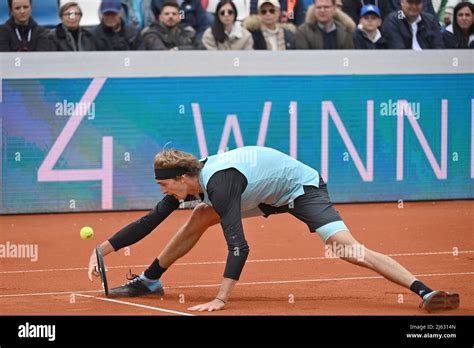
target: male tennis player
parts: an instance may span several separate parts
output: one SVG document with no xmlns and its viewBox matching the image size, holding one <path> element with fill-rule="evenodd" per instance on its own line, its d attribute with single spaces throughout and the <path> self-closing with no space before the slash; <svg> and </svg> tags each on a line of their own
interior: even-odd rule
<svg viewBox="0 0 474 348">
<path fill-rule="evenodd" d="M 155 178 L 165 196 L 147 215 L 125 227 L 100 245 L 104 255 L 135 243 L 150 233 L 172 212 L 178 208 L 180 200 L 188 199 L 193 196 L 199 197 L 203 200 L 194 210 L 188 221 L 176 234 L 161 253 L 143 273 L 122 286 L 110 289 L 109 296 L 140 296 L 150 294 L 164 295 L 164 291 L 159 278 L 172 264 L 190 250 L 208 227 L 220 222 L 224 233 L 228 248 L 228 255 L 221 286 L 215 298 L 209 302 L 189 308 L 189 310 L 212 311 L 223 309 L 244 267 L 249 251 L 242 225 L 242 218 L 261 215 L 267 217 L 272 214 L 289 213 L 308 225 L 310 232 L 317 232 L 324 242 L 335 250 L 363 250 L 362 255 L 337 255 L 349 262 L 371 269 L 393 282 L 411 290 L 422 298 L 421 307 L 429 311 L 453 309 L 459 307 L 459 294 L 442 291 L 434 291 L 419 280 L 392 258 L 366 248 L 356 241 L 329 199 L 327 188 L 317 171 L 285 154 L 270 148 L 247 146 L 199 160 L 191 154 L 176 150 L 164 150 L 156 155 L 154 163 Z M 94 250 L 89 261 L 89 278 L 97 274 L 95 267 L 97 263 Z"/>
</svg>

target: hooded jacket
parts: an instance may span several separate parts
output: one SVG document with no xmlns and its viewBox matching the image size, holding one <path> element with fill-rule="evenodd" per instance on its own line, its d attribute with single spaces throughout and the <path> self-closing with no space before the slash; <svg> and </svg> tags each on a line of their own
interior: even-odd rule
<svg viewBox="0 0 474 348">
<path fill-rule="evenodd" d="M 269 49 L 269 43 L 265 39 L 262 29 L 262 22 L 259 16 L 251 15 L 244 20 L 244 26 L 252 35 L 254 44 L 253 47 L 256 50 L 264 50 Z M 295 49 L 295 40 L 294 36 L 296 32 L 296 27 L 291 23 L 280 24 L 280 31 L 283 31 L 283 35 L 285 47 L 286 50 Z"/>
<path fill-rule="evenodd" d="M 295 40 L 296 49 L 324 49 L 324 38 L 322 30 L 318 27 L 314 9 L 314 4 L 308 8 L 305 23 L 298 27 Z M 337 10 L 333 20 L 336 28 L 336 49 L 353 49 L 353 44 L 351 31 L 340 21 L 341 16 L 338 17 L 338 12 Z M 353 25 L 353 21 L 346 15 L 342 17 L 345 22 L 348 18 Z M 354 27 L 353 32 L 355 28 L 354 24 Z"/>
<path fill-rule="evenodd" d="M 190 26 L 181 24 L 176 28 L 176 32 L 173 34 L 169 29 L 158 22 L 157 22 L 142 31 L 142 36 L 147 50 L 167 50 L 175 48 L 181 50 L 187 50 L 204 49 L 204 47 L 200 41 L 196 39 L 195 30 Z"/>
</svg>

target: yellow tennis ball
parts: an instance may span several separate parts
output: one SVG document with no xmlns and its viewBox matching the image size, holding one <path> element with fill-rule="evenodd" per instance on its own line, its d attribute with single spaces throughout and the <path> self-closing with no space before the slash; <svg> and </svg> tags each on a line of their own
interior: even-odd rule
<svg viewBox="0 0 474 348">
<path fill-rule="evenodd" d="M 86 240 L 92 238 L 94 234 L 94 230 L 90 227 L 89 226 L 85 226 L 81 228 L 80 233 L 80 237 L 84 240 Z"/>
</svg>

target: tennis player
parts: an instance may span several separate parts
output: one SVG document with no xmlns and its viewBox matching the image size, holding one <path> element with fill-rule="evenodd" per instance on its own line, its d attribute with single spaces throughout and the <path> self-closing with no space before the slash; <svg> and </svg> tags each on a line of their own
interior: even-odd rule
<svg viewBox="0 0 474 348">
<path fill-rule="evenodd" d="M 332 249 L 336 255 L 349 262 L 373 270 L 389 280 L 414 292 L 422 298 L 420 306 L 428 311 L 455 309 L 459 306 L 459 294 L 442 291 L 435 291 L 417 279 L 407 270 L 392 258 L 367 248 L 357 242 L 330 201 L 326 185 L 317 171 L 285 154 L 271 148 L 252 146 L 246 146 L 199 160 L 191 154 L 176 150 L 165 150 L 157 154 L 154 161 L 155 178 L 165 196 L 147 215 L 126 226 L 101 245 L 102 253 L 106 255 L 137 242 L 149 234 L 178 207 L 180 201 L 200 198 L 203 202 L 196 206 L 189 219 L 174 236 L 161 253 L 143 273 L 121 286 L 109 290 L 109 296 L 140 296 L 151 294 L 162 296 L 164 292 L 160 278 L 169 267 L 192 248 L 207 228 L 220 222 L 228 246 L 228 254 L 221 286 L 215 298 L 208 302 L 188 309 L 194 311 L 213 311 L 223 309 L 226 304 L 235 285 L 239 279 L 249 253 L 249 247 L 243 231 L 242 218 L 256 216 L 267 217 L 272 214 L 287 213 L 306 223 L 310 231 L 319 234 L 324 243 Z M 88 271 L 90 280 L 98 275 L 95 269 L 97 262 L 94 250 L 89 261 Z M 360 254 L 340 255 L 340 250 L 360 250 Z"/>
</svg>

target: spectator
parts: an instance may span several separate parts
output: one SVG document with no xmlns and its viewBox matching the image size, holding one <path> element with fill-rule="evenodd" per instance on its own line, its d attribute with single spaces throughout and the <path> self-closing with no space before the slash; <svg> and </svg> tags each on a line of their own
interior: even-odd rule
<svg viewBox="0 0 474 348">
<path fill-rule="evenodd" d="M 391 8 L 388 0 L 342 0 L 343 7 L 342 8 L 343 11 L 350 16 L 355 23 L 360 23 L 360 13 L 363 6 L 371 4 L 377 6 L 380 12 L 380 16 L 383 21 L 387 15 L 391 12 Z"/>
<path fill-rule="evenodd" d="M 182 19 L 182 23 L 192 26 L 196 32 L 197 37 L 200 39 L 205 31 L 212 23 L 207 13 L 203 8 L 200 0 L 176 0 L 184 17 Z M 165 0 L 152 0 L 152 9 L 154 13 L 156 18 L 158 18 Z"/>
<path fill-rule="evenodd" d="M 96 27 L 94 32 L 97 43 L 97 50 L 109 51 L 112 50 L 144 50 L 144 44 L 137 30 L 125 24 L 122 18 L 121 5 L 121 0 L 103 0 L 100 7 L 101 19 L 101 23 Z"/>
<path fill-rule="evenodd" d="M 422 0 L 423 5 L 422 10 L 423 8 L 423 12 L 428 13 L 436 17 L 436 13 L 432 4 L 432 0 Z M 389 13 L 401 11 L 401 0 L 388 0 L 389 2 L 389 6 L 390 10 Z"/>
<path fill-rule="evenodd" d="M 205 30 L 202 41 L 208 50 L 253 50 L 253 41 L 252 36 L 249 31 L 241 26 L 241 23 L 236 21 L 238 13 L 234 3 L 230 0 L 221 0 L 217 6 L 216 11 L 217 15 L 212 26 Z"/>
<path fill-rule="evenodd" d="M 453 14 L 455 6 L 461 2 L 465 1 L 467 0 L 447 0 L 446 7 L 445 5 L 444 11 L 444 15 L 442 19 L 440 20 L 444 25 L 446 27 L 453 23 Z M 468 1 L 472 3 L 473 3 L 473 0 Z"/>
<path fill-rule="evenodd" d="M 306 8 L 304 0 L 279 0 L 280 6 L 280 22 L 285 23 L 289 22 L 297 26 L 303 24 L 305 20 Z M 251 14 L 258 14 L 258 0 L 251 0 L 251 4 L 250 11 Z"/>
<path fill-rule="evenodd" d="M 251 6 L 254 0 L 233 0 L 234 4 L 235 5 L 237 10 L 238 16 L 236 20 L 242 22 L 251 14 Z M 212 17 L 214 19 L 216 11 L 217 4 L 219 3 L 219 0 L 209 0 L 209 1 L 206 8 L 205 9 Z"/>
<path fill-rule="evenodd" d="M 357 29 L 353 35 L 353 41 L 355 49 L 383 49 L 387 47 L 387 42 L 382 36 L 378 28 L 379 28 L 382 22 L 381 17 L 381 13 L 378 7 L 370 4 L 362 7 L 359 15 L 360 19 L 360 23 Z"/>
<path fill-rule="evenodd" d="M 314 0 L 314 6 L 309 8 L 306 17 L 305 23 L 299 27 L 296 33 L 296 49 L 353 49 L 352 35 L 345 26 L 333 18 L 336 11 L 335 0 Z"/>
<path fill-rule="evenodd" d="M 254 44 L 253 48 L 257 50 L 281 50 L 294 49 L 294 35 L 296 31 L 296 27 L 291 23 L 279 24 L 280 12 L 280 4 L 278 0 L 259 0 L 258 3 L 259 12 L 258 16 L 252 15 L 247 18 L 244 22 L 244 26 L 251 32 Z"/>
<path fill-rule="evenodd" d="M 430 14 L 422 12 L 423 5 L 422 0 L 401 0 L 402 11 L 391 13 L 386 19 L 382 29 L 382 35 L 386 37 L 388 44 L 388 48 L 393 49 L 412 49 L 416 50 L 429 49 L 436 49 L 444 47 L 440 26 L 436 17 Z"/>
<path fill-rule="evenodd" d="M 74 2 L 68 2 L 61 6 L 59 12 L 59 16 L 62 22 L 51 32 L 50 39 L 52 40 L 52 44 L 55 50 L 60 51 L 92 51 L 96 50 L 96 44 L 91 32 L 79 26 L 82 16 L 82 11 L 78 4 Z"/>
<path fill-rule="evenodd" d="M 164 3 L 159 16 L 159 22 L 145 29 L 142 34 L 146 49 L 149 50 L 183 50 L 204 49 L 204 47 L 199 40 L 196 39 L 195 31 L 191 26 L 187 25 L 181 24 L 181 19 L 179 15 L 180 7 L 174 2 L 169 1 Z"/>
<path fill-rule="evenodd" d="M 53 50 L 51 43 L 48 36 L 48 31 L 44 28 L 36 23 L 32 17 L 32 0 L 8 0 L 8 4 L 10 12 L 10 18 L 2 25 L 0 25 L 0 51 L 4 52 L 27 51 L 48 51 Z"/>
<path fill-rule="evenodd" d="M 474 48 L 474 5 L 469 2 L 460 2 L 454 9 L 454 20 L 452 25 L 448 26 L 443 34 L 443 38 L 445 43 L 446 48 L 452 48 L 456 49 L 463 48 Z"/>
</svg>

